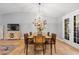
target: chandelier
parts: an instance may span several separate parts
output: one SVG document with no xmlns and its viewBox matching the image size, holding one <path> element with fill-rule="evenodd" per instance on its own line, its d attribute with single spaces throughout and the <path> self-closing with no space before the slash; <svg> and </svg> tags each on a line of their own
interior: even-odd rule
<svg viewBox="0 0 79 59">
<path fill-rule="evenodd" d="M 41 3 L 38 3 L 39 7 L 39 16 L 36 18 L 35 18 L 33 23 L 37 30 L 37 34 L 42 34 L 43 31 L 46 27 L 47 21 L 43 19 L 40 15 L 40 7 Z"/>
</svg>

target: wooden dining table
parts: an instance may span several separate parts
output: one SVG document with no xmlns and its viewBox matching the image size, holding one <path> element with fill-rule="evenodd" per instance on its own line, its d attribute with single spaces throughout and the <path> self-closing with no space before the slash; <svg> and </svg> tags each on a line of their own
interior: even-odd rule
<svg viewBox="0 0 79 59">
<path fill-rule="evenodd" d="M 37 34 L 31 34 L 33 35 L 29 35 L 28 38 L 28 39 L 35 38 L 33 37 L 38 35 Z M 51 39 L 51 36 L 45 35 L 47 34 L 42 34 L 43 37 L 44 35 L 46 39 Z"/>
<path fill-rule="evenodd" d="M 33 39 L 35 38 L 33 37 L 38 35 L 34 33 L 34 34 L 28 36 L 28 39 Z M 44 38 L 47 39 L 51 40 L 52 36 L 51 38 L 51 34 L 49 37 L 47 34 L 41 34 L 46 37 Z M 51 53 L 52 55 L 52 44 L 50 44 Z"/>
</svg>

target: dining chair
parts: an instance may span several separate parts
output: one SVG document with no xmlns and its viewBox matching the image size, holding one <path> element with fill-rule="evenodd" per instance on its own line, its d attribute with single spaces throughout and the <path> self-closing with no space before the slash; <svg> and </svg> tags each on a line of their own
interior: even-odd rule
<svg viewBox="0 0 79 59">
<path fill-rule="evenodd" d="M 37 49 L 39 51 L 43 51 L 43 56 L 45 53 L 45 46 L 44 48 L 45 42 L 45 36 L 41 36 L 37 35 L 38 36 L 34 36 L 35 41 L 34 46 L 34 54 L 36 54 Z"/>
<path fill-rule="evenodd" d="M 51 46 L 51 38 L 45 38 L 45 53 L 47 48 L 46 46 L 49 45 Z M 47 31 L 47 36 L 51 36 L 49 31 L 48 33 Z M 50 51 L 51 51 L 51 50 L 50 49 Z M 51 55 L 51 52 L 50 53 Z"/>
<path fill-rule="evenodd" d="M 30 35 L 32 35 L 32 32 L 29 32 Z"/>
<path fill-rule="evenodd" d="M 29 38 L 31 39 L 28 39 L 28 43 L 31 44 L 35 43 L 34 42 L 33 38 Z M 32 32 L 29 32 L 29 36 L 33 35 Z"/>
<path fill-rule="evenodd" d="M 25 45 L 24 50 L 24 54 L 25 52 L 27 56 L 28 52 L 28 33 L 24 34 L 24 43 Z"/>
<path fill-rule="evenodd" d="M 50 36 L 50 32 L 47 32 L 47 35 Z"/>
<path fill-rule="evenodd" d="M 52 45 L 53 43 L 55 54 L 56 52 L 56 35 L 57 34 L 51 33 L 51 55 L 52 53 Z"/>
<path fill-rule="evenodd" d="M 50 40 L 47 38 L 45 40 L 46 43 L 49 43 Z M 47 36 L 50 36 L 50 32 L 47 32 Z"/>
</svg>

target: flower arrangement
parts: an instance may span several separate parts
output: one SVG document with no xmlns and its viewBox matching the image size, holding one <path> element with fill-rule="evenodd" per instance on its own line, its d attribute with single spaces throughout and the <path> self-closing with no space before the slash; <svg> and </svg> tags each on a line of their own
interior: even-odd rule
<svg viewBox="0 0 79 59">
<path fill-rule="evenodd" d="M 47 24 L 46 20 L 44 20 L 40 17 L 36 19 L 35 20 L 33 23 L 37 30 L 37 34 L 42 34 L 42 31 L 46 28 L 46 24 Z"/>
</svg>

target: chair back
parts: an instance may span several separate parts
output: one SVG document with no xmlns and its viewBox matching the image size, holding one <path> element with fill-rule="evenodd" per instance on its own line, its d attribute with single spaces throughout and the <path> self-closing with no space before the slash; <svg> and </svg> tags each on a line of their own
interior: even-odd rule
<svg viewBox="0 0 79 59">
<path fill-rule="evenodd" d="M 28 42 L 28 33 L 27 33 L 25 34 L 24 35 L 24 41 L 26 45 Z"/>
<path fill-rule="evenodd" d="M 47 32 L 47 35 L 50 36 L 50 32 Z"/>
<path fill-rule="evenodd" d="M 29 32 L 30 35 L 32 35 L 32 32 Z"/>
<path fill-rule="evenodd" d="M 45 36 L 34 36 L 35 40 L 35 43 L 44 43 L 45 41 Z"/>
<path fill-rule="evenodd" d="M 56 43 L 56 34 L 53 33 L 51 34 L 52 38 L 51 38 L 54 44 Z"/>
</svg>

